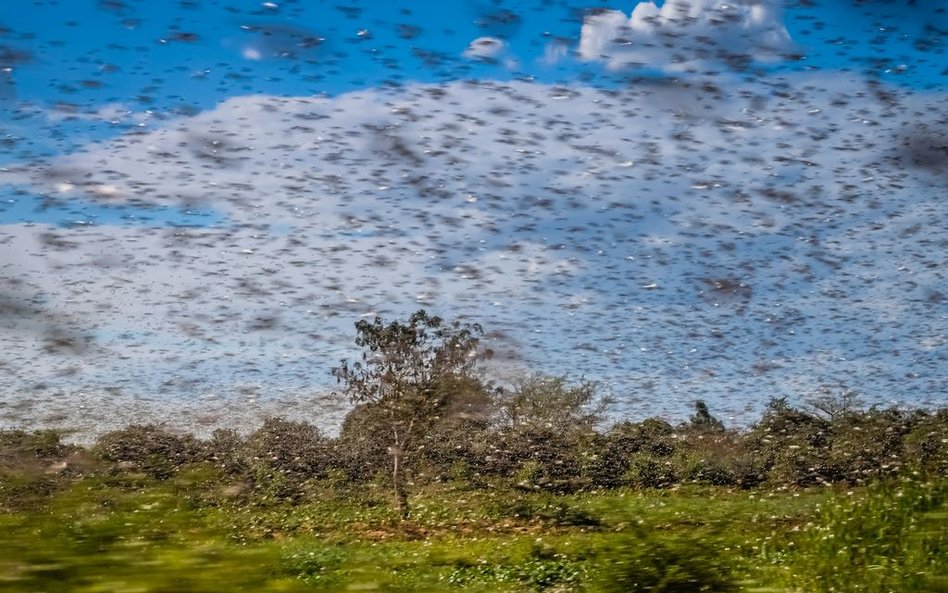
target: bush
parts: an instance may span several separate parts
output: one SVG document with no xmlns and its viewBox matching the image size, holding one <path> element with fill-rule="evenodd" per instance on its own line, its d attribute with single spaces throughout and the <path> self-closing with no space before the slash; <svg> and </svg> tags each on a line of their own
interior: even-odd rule
<svg viewBox="0 0 948 593">
<path fill-rule="evenodd" d="M 205 459 L 205 449 L 194 436 L 175 433 L 155 423 L 146 425 L 133 425 L 120 430 L 108 433 L 99 438 L 93 449 L 94 453 L 104 460 L 113 463 L 113 469 L 135 469 L 157 479 L 166 479 L 171 477 L 184 465 Z"/>
<path fill-rule="evenodd" d="M 903 457 L 903 438 L 911 429 L 912 420 L 908 415 L 897 410 L 879 410 L 871 409 L 867 411 L 851 412 L 836 418 L 832 424 L 832 439 L 827 454 L 827 466 L 832 469 L 832 478 L 853 484 L 861 483 L 869 479 L 898 473 L 901 468 Z"/>
<path fill-rule="evenodd" d="M 355 407 L 345 417 L 338 437 L 333 445 L 335 450 L 334 461 L 335 466 L 345 472 L 350 480 L 356 482 L 364 482 L 374 479 L 380 474 L 389 475 L 391 471 L 391 456 L 388 451 L 387 444 L 389 439 L 388 428 L 383 417 L 383 411 L 370 405 L 364 404 Z"/>
<path fill-rule="evenodd" d="M 559 496 L 554 494 L 541 492 L 529 494 L 523 493 L 507 497 L 493 505 L 490 511 L 490 515 L 501 518 L 512 518 L 543 523 L 549 526 L 564 527 L 568 526 L 589 527 L 597 528 L 602 526 L 602 519 L 586 510 L 569 503 Z"/>
<path fill-rule="evenodd" d="M 418 444 L 418 448 L 412 456 L 411 466 L 414 470 L 414 481 L 445 482 L 450 481 L 459 486 L 479 486 L 480 482 L 476 468 L 482 465 L 486 452 L 486 444 L 490 437 L 487 431 L 487 423 L 475 418 L 455 418 L 449 417 L 436 423 Z"/>
<path fill-rule="evenodd" d="M 5 507 L 10 509 L 29 508 L 65 487 L 74 478 L 88 468 L 88 461 L 78 447 L 62 444 L 60 431 L 46 430 L 29 432 L 21 430 L 2 430 L 0 434 L 0 509 Z"/>
<path fill-rule="evenodd" d="M 748 488 L 758 485 L 765 479 L 766 467 L 758 455 L 747 447 L 747 443 L 736 432 L 713 429 L 700 425 L 683 427 L 679 433 L 679 452 L 672 457 L 672 461 L 681 480 L 719 486 L 736 486 Z"/>
<path fill-rule="evenodd" d="M 622 486 L 624 482 L 623 477 L 628 470 L 631 457 L 641 450 L 643 441 L 634 424 L 627 422 L 614 426 L 606 435 L 598 435 L 592 442 L 593 449 L 596 453 L 590 464 L 586 468 L 586 473 L 594 486 L 604 488 L 614 488 Z"/>
<path fill-rule="evenodd" d="M 623 477 L 623 482 L 630 487 L 639 489 L 650 488 L 667 488 L 677 483 L 679 478 L 671 461 L 648 453 L 642 452 L 634 455 L 630 458 L 628 468 Z"/>
<path fill-rule="evenodd" d="M 205 442 L 207 460 L 223 470 L 227 475 L 245 475 L 249 470 L 248 464 L 242 453 L 245 443 L 244 439 L 233 429 L 218 429 L 213 432 L 211 439 Z"/>
<path fill-rule="evenodd" d="M 45 460 L 63 457 L 69 453 L 75 451 L 77 447 L 63 444 L 61 440 L 64 433 L 56 430 L 25 431 L 17 429 L 11 430 L 0 430 L 0 465 L 5 466 L 10 464 L 13 459 L 21 459 L 27 456 L 37 459 Z"/>
<path fill-rule="evenodd" d="M 747 447 L 760 461 L 770 483 L 777 485 L 810 486 L 836 478 L 827 462 L 827 452 L 831 437 L 831 423 L 814 415 L 788 406 L 785 399 L 772 399 L 763 417 L 744 438 Z"/>
<path fill-rule="evenodd" d="M 558 432 L 550 428 L 522 427 L 493 433 L 489 436 L 495 447 L 483 460 L 479 469 L 482 473 L 514 478 L 516 486 L 554 491 L 573 491 L 587 484 L 581 477 L 581 468 L 588 449 L 589 438 L 592 434 Z"/>
<path fill-rule="evenodd" d="M 737 581 L 730 567 L 723 559 L 719 551 L 704 543 L 691 540 L 678 539 L 658 540 L 639 534 L 616 544 L 605 552 L 600 562 L 600 579 L 596 590 L 602 593 L 633 593 L 637 592 L 660 593 L 724 593 L 738 590 Z"/>
<path fill-rule="evenodd" d="M 912 427 L 904 438 L 903 460 L 914 469 L 929 471 L 937 475 L 948 475 L 948 409 L 943 409 L 932 415 L 916 412 L 913 416 Z"/>
<path fill-rule="evenodd" d="M 307 480 L 324 476 L 329 463 L 329 443 L 312 424 L 271 417 L 266 419 L 260 428 L 248 436 L 244 449 L 244 455 L 255 483 L 276 498 L 296 498 L 302 494 L 301 487 Z"/>
<path fill-rule="evenodd" d="M 592 450 L 597 452 L 586 470 L 591 482 L 596 486 L 610 488 L 626 485 L 637 487 L 661 487 L 669 485 L 677 478 L 677 472 L 671 468 L 667 458 L 675 453 L 679 448 L 674 428 L 664 420 L 651 418 L 639 423 L 623 422 L 616 424 L 606 435 L 600 435 L 591 441 Z"/>
</svg>

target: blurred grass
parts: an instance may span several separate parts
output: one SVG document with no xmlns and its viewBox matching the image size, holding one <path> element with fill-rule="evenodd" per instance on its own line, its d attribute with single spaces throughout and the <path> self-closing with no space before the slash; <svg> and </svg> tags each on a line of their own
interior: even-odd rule
<svg viewBox="0 0 948 593">
<path fill-rule="evenodd" d="M 895 591 L 902 593 L 945 591 L 948 551 L 948 481 L 942 477 L 906 477 L 857 489 L 735 490 L 698 485 L 668 490 L 610 490 L 561 495 L 492 487 L 476 489 L 434 484 L 417 493 L 412 518 L 401 522 L 389 506 L 385 485 L 347 489 L 318 480 L 308 486 L 306 496 L 293 502 L 259 496 L 211 464 L 192 464 L 167 480 L 132 471 L 53 478 L 36 468 L 4 469 L 0 523 L 0 592 L 194 592 L 352 590 L 405 591 L 793 591 Z"/>
</svg>

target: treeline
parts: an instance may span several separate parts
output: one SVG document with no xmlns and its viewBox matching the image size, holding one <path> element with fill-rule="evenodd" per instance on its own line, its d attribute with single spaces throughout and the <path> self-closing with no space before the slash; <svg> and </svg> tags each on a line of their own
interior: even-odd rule
<svg viewBox="0 0 948 593">
<path fill-rule="evenodd" d="M 273 417 L 248 436 L 221 429 L 205 440 L 152 425 L 131 426 L 105 435 L 87 449 L 64 444 L 56 432 L 0 431 L 0 471 L 11 477 L 1 487 L 8 490 L 25 479 L 16 467 L 28 467 L 41 478 L 25 481 L 27 488 L 55 487 L 57 473 L 66 476 L 90 471 L 137 472 L 159 479 L 173 477 L 186 465 L 207 464 L 232 482 L 247 486 L 238 490 L 267 499 L 300 499 L 317 483 L 347 487 L 376 482 L 389 484 L 400 516 L 408 516 L 410 492 L 425 484 L 451 482 L 471 488 L 505 487 L 556 492 L 617 488 L 666 488 L 689 482 L 747 489 L 762 485 L 802 487 L 843 482 L 852 484 L 909 471 L 948 473 L 948 408 L 933 411 L 861 408 L 853 391 L 822 391 L 803 408 L 789 405 L 784 399 L 772 399 L 763 417 L 747 430 L 728 430 L 700 400 L 690 421 L 676 426 L 658 418 L 620 422 L 603 431 L 600 425 L 610 402 L 599 394 L 595 382 L 570 382 L 564 377 L 531 376 L 499 389 L 475 371 L 477 363 L 493 354 L 482 342 L 484 332 L 479 324 L 444 320 L 419 309 L 404 322 L 357 321 L 355 344 L 363 350 L 361 360 L 343 361 L 331 371 L 354 406 L 335 438 L 309 424 Z"/>
<path fill-rule="evenodd" d="M 747 489 L 758 487 L 804 487 L 835 483 L 859 484 L 879 478 L 914 472 L 948 475 L 948 410 L 856 409 L 840 399 L 825 398 L 815 405 L 795 407 L 780 399 L 772 400 L 759 422 L 744 430 L 726 429 L 700 401 L 690 421 L 675 425 L 659 418 L 618 422 L 605 429 L 598 424 L 604 404 L 590 382 L 571 385 L 563 378 L 531 377 L 509 392 L 467 397 L 461 410 L 444 410 L 402 456 L 402 476 L 411 491 L 436 482 L 467 488 L 504 488 L 557 492 L 619 488 L 668 488 L 692 482 Z M 204 465 L 233 484 L 242 485 L 231 494 L 273 501 L 301 500 L 325 487 L 351 488 L 373 483 L 388 487 L 392 479 L 391 422 L 386 410 L 368 404 L 355 407 L 345 420 L 338 436 L 330 437 L 311 424 L 282 418 L 269 418 L 256 431 L 243 435 L 231 430 L 219 430 L 206 440 L 154 424 L 132 426 L 105 434 L 89 446 L 68 445 L 57 431 L 0 430 L 0 478 L 0 492 L 6 504 L 15 504 L 18 492 L 33 495 L 90 474 L 138 474 L 160 480 L 173 478 L 185 469 Z"/>
</svg>

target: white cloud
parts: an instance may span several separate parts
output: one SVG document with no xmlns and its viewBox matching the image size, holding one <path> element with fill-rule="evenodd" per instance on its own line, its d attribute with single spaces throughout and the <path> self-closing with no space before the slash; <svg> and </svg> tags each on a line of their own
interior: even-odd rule
<svg viewBox="0 0 948 593">
<path fill-rule="evenodd" d="M 501 39 L 487 36 L 482 36 L 472 41 L 462 54 L 465 58 L 476 61 L 501 64 L 508 69 L 512 69 L 517 67 L 517 60 L 511 55 L 509 46 L 506 41 Z"/>
<path fill-rule="evenodd" d="M 500 39 L 486 36 L 477 38 L 470 43 L 463 53 L 464 57 L 471 59 L 484 60 L 496 60 L 502 56 L 507 50 L 507 46 L 506 42 Z"/>
<path fill-rule="evenodd" d="M 779 4 L 774 0 L 679 0 L 667 2 L 660 8 L 652 2 L 639 2 L 628 18 L 622 11 L 602 10 L 587 16 L 582 27 L 578 55 L 583 60 L 604 62 L 611 70 L 632 66 L 672 71 L 699 71 L 727 66 L 742 68 L 752 61 L 772 61 L 778 59 L 792 47 L 790 37 L 782 22 Z"/>
</svg>

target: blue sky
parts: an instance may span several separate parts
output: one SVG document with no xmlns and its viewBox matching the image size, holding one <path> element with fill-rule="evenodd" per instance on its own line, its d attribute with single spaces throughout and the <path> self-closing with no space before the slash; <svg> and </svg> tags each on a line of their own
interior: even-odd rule
<svg viewBox="0 0 948 593">
<path fill-rule="evenodd" d="M 534 370 L 600 379 L 630 413 L 681 416 L 699 396 L 738 421 L 757 412 L 770 396 L 807 397 L 826 385 L 853 387 L 874 403 L 928 403 L 948 400 L 946 349 L 944 159 L 948 14 L 940 2 L 688 0 L 675 7 L 632 2 L 476 1 L 389 3 L 385 2 L 9 1 L 0 10 L 0 127 L 7 149 L 0 156 L 0 271 L 9 282 L 1 304 L 9 398 L 103 392 L 162 399 L 308 394 L 328 387 L 328 368 L 341 356 L 352 356 L 352 322 L 363 316 L 399 317 L 419 307 L 482 322 L 502 354 L 491 370 L 499 376 Z"/>
<path fill-rule="evenodd" d="M 630 12 L 635 2 L 582 3 L 472 0 L 400 3 L 260 2 L 124 2 L 12 0 L 0 15 L 5 30 L 4 44 L 12 55 L 23 56 L 13 64 L 14 97 L 29 103 L 88 106 L 118 103 L 165 112 L 172 109 L 205 109 L 228 97 L 251 93 L 294 95 L 346 92 L 388 83 L 427 82 L 474 78 L 508 79 L 519 75 L 545 82 L 570 82 L 636 76 L 649 67 L 609 75 L 594 65 L 564 59 L 554 66 L 542 61 L 550 43 L 559 40 L 573 51 L 583 17 L 592 9 L 606 8 Z M 784 8 L 783 21 L 795 45 L 787 51 L 803 57 L 781 68 L 851 70 L 897 84 L 929 89 L 945 83 L 944 34 L 948 18 L 937 0 L 909 2 L 794 2 Z M 461 56 L 469 43 L 482 35 L 504 40 L 517 64 L 475 64 Z"/>
</svg>

